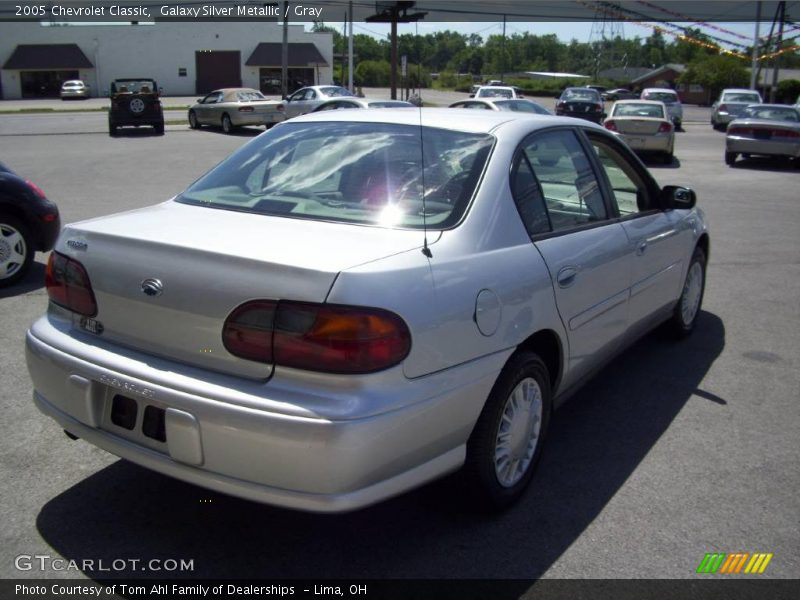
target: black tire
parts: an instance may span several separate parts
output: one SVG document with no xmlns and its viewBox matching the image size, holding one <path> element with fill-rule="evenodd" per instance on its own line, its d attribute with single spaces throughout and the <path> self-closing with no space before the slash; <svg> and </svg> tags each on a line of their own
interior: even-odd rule
<svg viewBox="0 0 800 600">
<path fill-rule="evenodd" d="M 736 163 L 737 153 L 733 152 L 726 152 L 725 155 L 725 163 L 730 166 L 732 166 Z"/>
<path fill-rule="evenodd" d="M 154 124 L 154 130 L 157 135 L 164 135 L 165 131 L 165 126 L 163 122 L 158 123 Z"/>
<path fill-rule="evenodd" d="M 699 247 L 694 250 L 688 269 L 683 289 L 674 309 L 672 318 L 668 323 L 668 328 L 674 337 L 682 338 L 691 334 L 695 327 L 697 319 L 701 309 L 706 279 L 706 257 L 704 251 Z M 699 288 L 695 287 L 695 283 L 692 278 L 700 276 Z"/>
<path fill-rule="evenodd" d="M 0 214 L 0 288 L 12 285 L 24 277 L 30 267 L 34 257 L 35 251 L 29 229 L 22 221 L 10 215 Z"/>
<path fill-rule="evenodd" d="M 109 124 L 109 135 L 112 137 L 117 137 L 118 135 L 118 126 Z"/>
<path fill-rule="evenodd" d="M 509 507 L 520 498 L 533 476 L 541 454 L 552 410 L 552 403 L 549 373 L 545 365 L 538 355 L 530 352 L 520 352 L 513 356 L 505 366 L 496 381 L 467 443 L 467 452 L 463 474 L 465 482 L 470 489 L 470 498 L 480 509 L 499 510 Z M 504 416 L 513 401 L 513 397 L 525 404 L 531 399 L 531 406 L 538 407 L 537 415 L 526 416 L 512 427 Z M 505 445 L 513 459 L 504 461 L 497 456 L 502 453 L 501 445 Z M 501 428 L 506 428 L 505 441 L 500 440 Z M 538 431 L 533 431 L 529 428 L 538 426 Z M 525 429 L 521 432 L 519 427 L 527 425 Z M 520 457 L 521 450 L 525 450 L 525 455 Z"/>
<path fill-rule="evenodd" d="M 233 128 L 233 125 L 230 118 L 227 113 L 222 115 L 221 124 L 224 133 L 228 134 L 232 132 Z"/>
<path fill-rule="evenodd" d="M 198 129 L 200 128 L 200 124 L 197 119 L 196 114 L 194 111 L 189 111 L 188 117 L 189 125 L 191 129 Z"/>
<path fill-rule="evenodd" d="M 673 162 L 673 151 L 668 151 L 670 152 L 665 152 L 662 156 L 662 160 L 663 164 L 667 165 L 671 165 Z"/>
</svg>

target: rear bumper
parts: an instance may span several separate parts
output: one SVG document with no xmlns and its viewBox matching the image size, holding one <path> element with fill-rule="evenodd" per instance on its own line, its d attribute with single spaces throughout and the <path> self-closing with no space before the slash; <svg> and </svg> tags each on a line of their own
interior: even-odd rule
<svg viewBox="0 0 800 600">
<path fill-rule="evenodd" d="M 646 135 L 624 134 L 618 134 L 629 146 L 633 150 L 644 152 L 671 152 L 673 145 L 673 139 L 671 135 Z"/>
<path fill-rule="evenodd" d="M 285 117 L 283 113 L 266 114 L 248 113 L 235 113 L 231 113 L 231 121 L 235 126 L 256 125 L 264 125 L 278 123 L 284 121 Z"/>
<path fill-rule="evenodd" d="M 259 383 L 261 396 L 223 388 L 197 376 L 197 370 L 183 369 L 178 364 L 130 355 L 109 357 L 43 317 L 27 332 L 26 358 L 34 386 L 34 401 L 40 411 L 56 420 L 62 428 L 109 452 L 169 476 L 224 493 L 289 508 L 319 512 L 339 512 L 355 509 L 389 498 L 455 470 L 463 464 L 466 442 L 507 354 L 494 355 L 442 373 L 375 390 L 353 387 L 353 394 L 374 396 L 367 403 L 356 397 L 327 416 L 307 409 L 302 391 L 277 372 L 268 383 Z M 130 431 L 111 422 L 112 399 L 120 395 L 135 400 L 139 410 L 135 427 Z M 143 435 L 142 416 L 147 405 L 165 411 L 165 443 Z M 383 412 L 369 415 L 368 406 L 384 406 Z M 97 352 L 97 361 L 78 355 L 84 352 Z M 309 384 L 308 398 L 317 393 Z"/>
<path fill-rule="evenodd" d="M 796 142 L 788 142 L 769 140 L 759 140 L 748 138 L 733 136 L 726 136 L 726 152 L 750 154 L 793 157 L 797 158 L 800 157 L 800 143 Z"/>
</svg>

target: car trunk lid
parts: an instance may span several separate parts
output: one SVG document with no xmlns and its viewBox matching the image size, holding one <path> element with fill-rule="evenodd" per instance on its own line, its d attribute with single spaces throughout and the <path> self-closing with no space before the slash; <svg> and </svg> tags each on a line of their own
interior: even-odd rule
<svg viewBox="0 0 800 600">
<path fill-rule="evenodd" d="M 323 303 L 339 271 L 423 245 L 420 232 L 347 225 L 252 214 L 185 205 L 170 201 L 153 207 L 69 225 L 62 234 L 56 249 L 81 263 L 87 270 L 99 309 L 95 319 L 74 318 L 74 324 L 119 345 L 204 368 L 251 378 L 268 378 L 272 366 L 235 357 L 225 350 L 222 339 L 224 321 L 237 306 L 252 299 L 284 299 Z"/>
</svg>

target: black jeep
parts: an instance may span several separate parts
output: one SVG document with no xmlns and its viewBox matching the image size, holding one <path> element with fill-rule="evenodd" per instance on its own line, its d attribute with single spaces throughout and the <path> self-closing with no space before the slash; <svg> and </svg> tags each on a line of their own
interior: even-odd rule
<svg viewBox="0 0 800 600">
<path fill-rule="evenodd" d="M 116 136 L 119 127 L 126 126 L 152 126 L 157 134 L 162 135 L 164 131 L 164 120 L 162 107 L 159 97 L 159 89 L 155 80 L 146 78 L 125 78 L 123 79 L 116 79 L 111 83 L 110 92 L 111 105 L 108 113 L 109 129 L 109 135 Z"/>
</svg>

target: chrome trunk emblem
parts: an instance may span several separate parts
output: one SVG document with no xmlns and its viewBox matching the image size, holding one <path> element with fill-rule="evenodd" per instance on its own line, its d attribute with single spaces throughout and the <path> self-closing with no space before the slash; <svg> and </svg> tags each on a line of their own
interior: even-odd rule
<svg viewBox="0 0 800 600">
<path fill-rule="evenodd" d="M 153 297 L 161 295 L 163 291 L 163 286 L 162 282 L 158 279 L 153 278 L 149 278 L 142 281 L 141 286 L 142 292 L 148 296 Z"/>
</svg>

